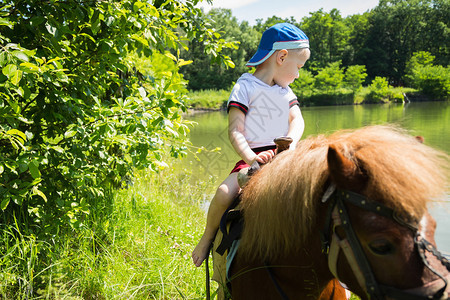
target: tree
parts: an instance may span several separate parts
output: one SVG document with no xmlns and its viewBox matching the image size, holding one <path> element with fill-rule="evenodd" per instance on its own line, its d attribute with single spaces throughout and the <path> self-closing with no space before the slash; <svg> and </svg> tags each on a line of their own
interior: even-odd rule
<svg viewBox="0 0 450 300">
<path fill-rule="evenodd" d="M 220 63 L 229 63 L 229 58 L 220 55 L 221 50 L 229 46 L 203 19 L 201 10 L 195 7 L 197 0 L 175 1 L 169 0 L 153 5 L 145 1 L 126 0 L 116 1 L 27 1 L 9 0 L 2 2 L 0 10 L 0 137 L 0 174 L 1 224 L 9 224 L 19 218 L 18 224 L 27 224 L 40 236 L 51 235 L 69 225 L 75 228 L 82 226 L 85 214 L 95 205 L 107 205 L 111 200 L 111 192 L 130 183 L 135 169 L 148 168 L 155 170 L 164 167 L 163 153 L 167 152 L 176 157 L 185 153 L 185 137 L 189 129 L 181 118 L 185 96 L 184 82 L 178 73 L 179 68 L 189 63 L 180 57 L 180 51 L 189 40 L 195 39 L 204 43 L 205 49 Z M 146 61 L 149 65 L 164 61 L 155 52 L 165 56 L 167 69 L 143 68 L 138 62 Z"/>
<path fill-rule="evenodd" d="M 302 101 L 304 97 L 311 96 L 313 90 L 315 79 L 312 74 L 312 73 L 302 68 L 302 69 L 299 70 L 299 76 L 290 86 L 298 98 Z"/>
<path fill-rule="evenodd" d="M 363 65 L 366 63 L 360 59 L 365 56 L 365 53 L 370 50 L 365 47 L 367 40 L 368 33 L 370 24 L 368 19 L 371 13 L 367 12 L 360 15 L 351 15 L 344 19 L 345 24 L 349 29 L 349 38 L 348 43 L 345 48 L 342 59 L 344 66 L 355 65 Z"/>
<path fill-rule="evenodd" d="M 330 64 L 326 67 L 320 70 L 315 77 L 315 82 L 314 84 L 317 89 L 329 92 L 331 92 L 341 87 L 343 83 L 344 73 L 342 69 L 340 68 L 341 62 L 339 61 Z"/>
<path fill-rule="evenodd" d="M 349 66 L 346 70 L 344 76 L 344 84 L 355 92 L 359 90 L 362 86 L 362 84 L 367 76 L 366 69 L 366 67 L 361 65 L 352 65 L 354 66 Z"/>
<path fill-rule="evenodd" d="M 230 88 L 240 75 L 246 71 L 245 63 L 251 54 L 251 49 L 256 49 L 260 35 L 245 22 L 239 23 L 236 17 L 233 17 L 230 9 L 213 9 L 208 13 L 207 17 L 214 28 L 214 32 L 223 36 L 223 41 L 228 48 L 222 52 L 228 59 L 227 63 L 217 64 L 210 64 L 213 57 L 211 52 L 205 51 L 205 44 L 201 41 L 194 39 L 190 42 L 190 50 L 181 52 L 183 57 L 194 62 L 181 70 L 188 82 L 188 89 L 192 90 L 211 89 L 225 89 Z"/>
<path fill-rule="evenodd" d="M 395 84 L 401 84 L 407 60 L 417 51 L 428 51 L 432 54 L 437 56 L 440 60 L 448 62 L 450 37 L 448 28 L 450 16 L 450 6 L 447 0 L 380 0 L 379 4 L 372 12 L 369 18 L 370 26 L 364 48 L 366 51 L 360 53 L 356 59 L 358 63 L 363 62 L 367 67 L 369 77 L 373 78 L 377 75 L 387 77 Z"/>
<path fill-rule="evenodd" d="M 377 103 L 382 102 L 386 102 L 390 99 L 385 99 L 385 96 L 389 94 L 389 90 L 390 86 L 387 79 L 388 78 L 377 76 L 372 82 L 369 87 L 370 92 L 368 98 L 369 98 L 371 102 Z"/>
<path fill-rule="evenodd" d="M 445 67 L 433 64 L 435 57 L 428 52 L 421 51 L 415 53 L 411 59 L 407 62 L 407 72 L 406 77 L 410 85 L 418 89 L 423 93 L 437 99 L 448 99 L 450 94 L 450 77 L 449 66 Z"/>
<path fill-rule="evenodd" d="M 321 9 L 319 11 L 312 13 L 310 17 L 306 17 L 302 19 L 302 23 L 298 26 L 305 32 L 309 39 L 312 52 L 311 60 L 306 67 L 308 69 L 316 68 L 317 69 L 325 67 L 329 64 L 341 60 L 349 38 L 349 31 L 338 10 L 332 9 L 328 14 Z"/>
</svg>

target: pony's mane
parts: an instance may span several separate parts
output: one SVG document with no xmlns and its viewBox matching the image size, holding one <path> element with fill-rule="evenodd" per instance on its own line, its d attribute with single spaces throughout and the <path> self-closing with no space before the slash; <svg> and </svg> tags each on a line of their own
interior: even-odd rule
<svg viewBox="0 0 450 300">
<path fill-rule="evenodd" d="M 301 249 L 302 245 L 310 239 L 312 234 L 319 234 L 316 223 L 318 206 L 324 191 L 324 187 L 329 177 L 327 158 L 328 147 L 332 144 L 365 171 L 368 177 L 367 187 L 364 193 L 374 199 L 383 199 L 385 204 L 400 212 L 419 218 L 424 214 L 428 201 L 445 193 L 448 170 L 448 156 L 444 153 L 420 143 L 401 129 L 390 126 L 369 126 L 353 131 L 340 131 L 328 136 L 322 135 L 308 138 L 300 142 L 294 151 L 286 151 L 278 156 L 253 177 L 244 190 L 241 204 L 244 212 L 245 222 L 240 248 L 240 252 L 250 258 L 260 258 L 267 259 Z"/>
</svg>

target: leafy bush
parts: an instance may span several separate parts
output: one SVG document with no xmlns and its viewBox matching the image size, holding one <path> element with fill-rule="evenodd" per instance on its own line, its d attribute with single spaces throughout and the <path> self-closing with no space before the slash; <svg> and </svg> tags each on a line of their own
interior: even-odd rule
<svg viewBox="0 0 450 300">
<path fill-rule="evenodd" d="M 344 77 L 344 71 L 340 68 L 341 62 L 339 61 L 330 64 L 326 67 L 320 70 L 316 76 L 315 75 L 315 80 L 314 85 L 316 89 L 329 92 L 339 88 L 342 86 Z"/>
<path fill-rule="evenodd" d="M 198 91 L 192 91 L 188 93 L 187 98 L 189 99 L 185 102 L 189 108 L 196 109 L 226 109 L 226 103 L 229 97 L 231 91 L 227 90 L 200 90 Z"/>
<path fill-rule="evenodd" d="M 344 85 L 349 88 L 353 90 L 355 92 L 362 88 L 362 84 L 367 76 L 366 69 L 366 67 L 362 65 L 352 65 L 347 68 L 344 75 Z"/>
<path fill-rule="evenodd" d="M 225 43 L 218 34 L 211 31 L 201 19 L 202 11 L 194 6 L 197 0 L 167 1 L 157 7 L 143 1 L 85 1 L 53 2 L 8 0 L 2 2 L 0 21 L 0 129 L 0 194 L 2 213 L 0 223 L 10 224 L 18 217 L 18 224 L 27 224 L 38 234 L 51 236 L 62 228 L 82 226 L 85 215 L 90 213 L 90 206 L 94 203 L 111 201 L 111 192 L 130 183 L 135 169 L 146 168 L 157 170 L 165 166 L 162 155 L 168 145 L 171 155 L 176 157 L 185 154 L 185 137 L 188 130 L 187 124 L 181 119 L 181 112 L 186 109 L 185 83 L 177 70 L 188 62 L 178 56 L 188 39 L 196 39 L 205 42 L 205 50 L 216 52 L 216 60 L 226 59 L 219 54 Z M 145 60 L 151 66 L 163 62 L 163 56 L 173 64 L 149 69 L 138 64 Z"/>
<path fill-rule="evenodd" d="M 368 102 L 367 100 L 366 102 L 375 103 L 385 102 L 389 101 L 389 85 L 387 79 L 383 77 L 376 76 L 375 78 L 369 86 L 370 91 L 367 97 Z"/>
<path fill-rule="evenodd" d="M 299 76 L 290 86 L 296 95 L 300 100 L 301 101 L 305 98 L 310 96 L 313 92 L 314 82 L 315 84 L 315 79 L 311 72 L 308 71 L 304 69 L 300 69 L 299 72 Z"/>
<path fill-rule="evenodd" d="M 415 53 L 408 62 L 406 68 L 407 72 L 406 77 L 410 85 L 415 88 L 419 89 L 419 91 L 436 99 L 448 99 L 450 94 L 450 68 L 437 65 L 433 65 L 434 58 L 430 53 L 423 51 Z"/>
<path fill-rule="evenodd" d="M 353 91 L 344 88 L 340 88 L 332 92 L 316 92 L 299 103 L 305 106 L 320 106 L 341 105 L 349 105 L 354 103 L 354 95 Z"/>
</svg>

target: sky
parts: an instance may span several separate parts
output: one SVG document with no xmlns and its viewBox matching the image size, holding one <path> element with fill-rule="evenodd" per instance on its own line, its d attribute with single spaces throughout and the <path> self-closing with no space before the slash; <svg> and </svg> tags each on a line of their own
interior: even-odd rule
<svg viewBox="0 0 450 300">
<path fill-rule="evenodd" d="M 294 17 L 296 21 L 300 21 L 303 17 L 308 16 L 310 12 L 315 12 L 322 8 L 326 13 L 334 8 L 338 9 L 343 17 L 355 14 L 361 14 L 377 6 L 379 0 L 214 0 L 212 7 L 216 8 L 227 8 L 232 10 L 232 15 L 236 17 L 239 21 L 247 21 L 252 25 L 256 25 L 256 19 L 260 18 L 264 20 L 275 15 L 276 17 L 287 18 Z M 207 13 L 211 7 L 205 0 L 198 5 L 204 8 Z"/>
</svg>

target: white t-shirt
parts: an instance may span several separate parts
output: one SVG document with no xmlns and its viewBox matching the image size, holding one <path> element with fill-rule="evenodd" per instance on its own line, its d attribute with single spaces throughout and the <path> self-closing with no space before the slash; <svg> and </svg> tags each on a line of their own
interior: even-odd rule
<svg viewBox="0 0 450 300">
<path fill-rule="evenodd" d="M 283 88 L 278 85 L 269 86 L 251 74 L 245 72 L 238 80 L 233 88 L 227 104 L 228 112 L 231 107 L 239 108 L 246 116 L 244 127 L 245 128 L 244 135 L 251 149 L 274 145 L 273 139 L 278 137 L 287 135 L 289 128 L 289 109 L 294 105 L 298 105 L 297 98 L 290 87 Z"/>
</svg>

